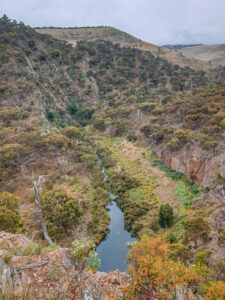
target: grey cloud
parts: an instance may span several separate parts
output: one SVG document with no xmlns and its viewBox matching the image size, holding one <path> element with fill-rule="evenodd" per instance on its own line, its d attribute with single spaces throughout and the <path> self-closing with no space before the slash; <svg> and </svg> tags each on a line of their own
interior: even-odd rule
<svg viewBox="0 0 225 300">
<path fill-rule="evenodd" d="M 0 15 L 6 14 L 11 18 L 32 26 L 88 26 L 109 25 L 125 31 L 141 39 L 155 44 L 178 43 L 225 43 L 225 0 L 1 0 Z"/>
</svg>

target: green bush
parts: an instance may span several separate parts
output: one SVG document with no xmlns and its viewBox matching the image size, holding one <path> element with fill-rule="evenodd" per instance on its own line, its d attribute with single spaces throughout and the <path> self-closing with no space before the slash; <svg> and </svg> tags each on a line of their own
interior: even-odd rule
<svg viewBox="0 0 225 300">
<path fill-rule="evenodd" d="M 2 230 L 8 232 L 16 233 L 20 232 L 23 225 L 22 225 L 18 210 L 18 202 L 16 197 L 12 194 L 4 192 L 0 193 L 0 230 Z"/>
<path fill-rule="evenodd" d="M 184 224 L 185 232 L 184 241 L 187 243 L 191 241 L 194 242 L 196 247 L 197 247 L 198 238 L 199 239 L 201 239 L 206 242 L 209 240 L 210 226 L 208 221 L 203 218 L 204 217 L 197 215 L 195 215 L 185 221 Z"/>
<path fill-rule="evenodd" d="M 212 253 L 213 252 L 209 249 L 205 249 L 204 251 L 200 252 L 199 251 L 196 255 L 195 263 L 198 265 L 208 265 L 209 262 L 208 261 L 209 258 Z"/>
<path fill-rule="evenodd" d="M 41 205 L 47 228 L 50 236 L 56 239 L 60 239 L 63 233 L 67 233 L 72 230 L 74 226 L 75 226 L 80 215 L 80 211 L 78 205 L 78 203 L 76 199 L 70 196 L 68 196 L 64 190 L 60 188 L 58 188 L 51 191 L 44 191 L 41 195 Z"/>
<path fill-rule="evenodd" d="M 88 264 L 89 267 L 93 269 L 95 269 L 100 266 L 100 261 L 97 257 L 94 250 L 96 246 L 93 241 L 90 240 L 86 238 L 83 238 L 79 240 L 75 240 L 72 245 L 73 245 L 73 251 L 72 256 L 75 261 L 83 268 Z"/>
<path fill-rule="evenodd" d="M 168 148 L 175 150 L 176 150 L 180 147 L 181 143 L 179 139 L 180 138 L 175 137 L 173 138 L 166 144 Z"/>
<path fill-rule="evenodd" d="M 173 211 L 172 207 L 168 204 L 164 204 L 166 205 L 161 205 L 159 211 L 158 217 L 158 221 L 160 225 L 162 228 L 171 227 L 173 222 L 174 217 L 173 215 Z"/>
<path fill-rule="evenodd" d="M 170 245 L 169 246 L 168 253 L 168 257 L 173 260 L 176 261 L 180 261 L 186 264 L 190 262 L 194 255 L 190 249 L 182 244 L 178 243 L 174 243 Z"/>
<path fill-rule="evenodd" d="M 66 126 L 68 127 L 64 127 L 62 131 L 64 135 L 65 134 L 68 138 L 73 139 L 80 139 L 81 137 L 81 131 L 75 126 Z"/>
</svg>

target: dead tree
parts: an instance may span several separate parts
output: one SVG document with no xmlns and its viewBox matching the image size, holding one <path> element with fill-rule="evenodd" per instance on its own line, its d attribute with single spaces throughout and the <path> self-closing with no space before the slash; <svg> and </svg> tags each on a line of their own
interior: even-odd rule
<svg viewBox="0 0 225 300">
<path fill-rule="evenodd" d="M 39 215 L 39 217 L 42 229 L 44 236 L 44 237 L 50 246 L 54 244 L 50 237 L 49 237 L 46 226 L 44 222 L 43 214 L 42 211 L 41 207 L 40 200 L 37 187 L 37 183 L 34 179 L 34 174 L 32 170 L 32 182 L 35 198 L 35 202 L 37 206 Z"/>
<path fill-rule="evenodd" d="M 221 199 L 225 204 L 225 191 L 222 185 L 218 187 L 217 194 L 216 194 L 219 199 Z"/>
<path fill-rule="evenodd" d="M 25 178 L 25 166 L 29 163 L 34 160 L 34 158 L 32 155 L 31 157 L 27 159 L 22 162 L 20 170 L 21 170 L 21 176 L 24 181 Z"/>
</svg>

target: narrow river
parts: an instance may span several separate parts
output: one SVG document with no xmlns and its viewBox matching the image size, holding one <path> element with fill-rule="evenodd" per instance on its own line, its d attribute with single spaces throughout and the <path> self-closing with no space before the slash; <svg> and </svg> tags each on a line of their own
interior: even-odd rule
<svg viewBox="0 0 225 300">
<path fill-rule="evenodd" d="M 117 205 L 115 201 L 113 201 L 114 195 L 109 190 L 110 203 L 107 208 L 110 216 L 110 222 L 109 227 L 110 231 L 106 238 L 99 245 L 96 250 L 98 256 L 101 260 L 101 266 L 98 271 L 108 272 L 117 270 L 118 268 L 120 272 L 126 271 L 127 267 L 126 261 L 126 257 L 128 253 L 128 249 L 126 245 L 127 242 L 134 242 L 137 240 L 131 237 L 130 233 L 126 230 L 124 230 L 124 217 L 123 213 Z M 102 167 L 102 172 L 104 175 L 104 181 L 107 181 L 107 176 L 104 167 Z M 98 162 L 103 165 L 99 157 Z"/>
</svg>

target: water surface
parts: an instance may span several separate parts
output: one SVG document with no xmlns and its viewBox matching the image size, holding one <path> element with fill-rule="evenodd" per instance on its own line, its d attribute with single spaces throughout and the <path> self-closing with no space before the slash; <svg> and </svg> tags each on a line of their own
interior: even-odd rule
<svg viewBox="0 0 225 300">
<path fill-rule="evenodd" d="M 131 237 L 130 233 L 126 230 L 124 230 L 124 216 L 122 211 L 117 206 L 115 201 L 111 201 L 108 207 L 109 211 L 110 218 L 111 218 L 109 226 L 110 232 L 106 237 L 106 239 L 102 241 L 99 245 L 96 250 L 98 256 L 101 260 L 101 266 L 98 271 L 108 272 L 117 270 L 118 269 L 122 272 L 127 270 L 127 264 L 125 263 L 128 252 L 128 248 L 126 246 L 126 242 L 135 242 L 137 239 Z M 113 196 L 110 192 L 110 198 L 114 199 Z"/>
</svg>

